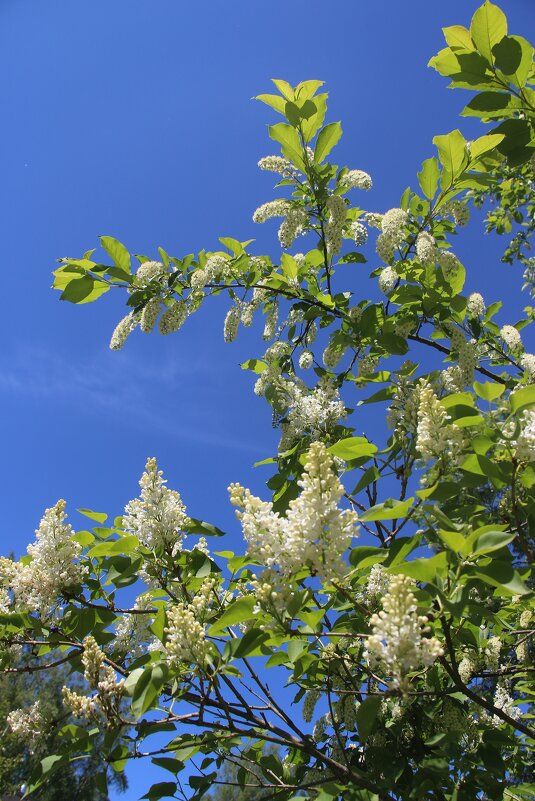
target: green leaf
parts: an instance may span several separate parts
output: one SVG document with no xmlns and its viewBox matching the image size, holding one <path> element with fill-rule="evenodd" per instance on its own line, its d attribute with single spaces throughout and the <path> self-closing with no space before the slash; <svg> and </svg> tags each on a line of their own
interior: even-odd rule
<svg viewBox="0 0 535 801">
<path fill-rule="evenodd" d="M 457 553 L 463 553 L 464 546 L 466 542 L 466 539 L 462 533 L 455 531 L 450 531 L 439 529 L 436 533 L 449 550 L 451 550 Z"/>
<path fill-rule="evenodd" d="M 110 256 L 117 267 L 127 273 L 131 273 L 131 267 L 130 254 L 124 245 L 114 238 L 109 236 L 100 236 L 100 241 L 102 246 Z"/>
<path fill-rule="evenodd" d="M 360 742 L 364 744 L 372 731 L 378 716 L 381 708 L 382 700 L 380 696 L 370 696 L 359 705 L 356 714 L 356 719 L 359 737 Z"/>
<path fill-rule="evenodd" d="M 509 562 L 500 561 L 496 559 L 488 565 L 483 567 L 479 566 L 472 573 L 491 586 L 497 587 L 501 590 L 505 589 L 509 593 L 513 595 L 523 595 L 532 592 L 524 583 L 518 573 Z"/>
<path fill-rule="evenodd" d="M 507 78 L 519 88 L 523 89 L 533 67 L 533 60 L 534 50 L 532 45 L 525 39 L 519 36 L 505 36 L 499 43 L 494 46 L 493 53 L 495 57 L 496 65 L 504 74 Z"/>
<path fill-rule="evenodd" d="M 231 237 L 220 237 L 219 240 L 224 246 L 232 252 L 235 257 L 242 255 L 245 251 L 242 243 L 235 239 Z"/>
<path fill-rule="evenodd" d="M 437 159 L 434 156 L 425 160 L 422 164 L 422 168 L 418 175 L 419 184 L 426 198 L 432 200 L 437 191 L 440 172 Z"/>
<path fill-rule="evenodd" d="M 325 118 L 327 107 L 327 101 L 328 95 L 324 93 L 314 97 L 314 103 L 317 109 L 316 113 L 307 120 L 302 123 L 302 131 L 305 141 L 308 142 L 312 139 L 323 124 Z"/>
<path fill-rule="evenodd" d="M 177 788 L 177 784 L 174 782 L 159 782 L 152 785 L 148 792 L 141 798 L 149 800 L 147 801 L 158 801 L 163 798 L 174 798 Z"/>
<path fill-rule="evenodd" d="M 342 134 L 342 128 L 340 122 L 335 122 L 327 124 L 318 135 L 314 151 L 314 162 L 317 164 L 321 164 L 322 162 L 339 140 Z"/>
<path fill-rule="evenodd" d="M 94 520 L 102 524 L 106 522 L 108 516 L 106 513 L 102 513 L 96 512 L 92 510 L 84 508 L 78 508 L 76 511 L 92 520 Z"/>
<path fill-rule="evenodd" d="M 484 91 L 475 95 L 462 111 L 462 116 L 478 116 L 484 119 L 501 118 L 508 115 L 515 107 L 519 105 L 516 99 L 509 94 L 504 92 Z M 474 159 L 475 155 L 470 147 L 470 157 Z"/>
<path fill-rule="evenodd" d="M 272 79 L 273 83 L 276 87 L 287 100 L 294 101 L 294 91 L 290 84 L 286 81 L 281 79 Z"/>
<path fill-rule="evenodd" d="M 80 304 L 92 302 L 110 289 L 109 285 L 104 282 L 87 275 L 71 280 L 65 287 L 60 297 L 61 300 L 65 300 L 76 304 Z"/>
<path fill-rule="evenodd" d="M 443 172 L 441 180 L 441 188 L 448 189 L 457 177 L 461 174 L 468 163 L 468 154 L 466 146 L 466 142 L 462 134 L 459 130 L 454 130 L 448 134 L 433 137 L 433 142 L 437 147 L 439 154 L 439 159 L 443 166 Z"/>
<path fill-rule="evenodd" d="M 490 402 L 500 397 L 506 389 L 504 385 L 492 382 L 481 383 L 476 381 L 473 386 L 476 393 L 482 399 Z"/>
<path fill-rule="evenodd" d="M 494 61 L 493 52 L 493 47 L 500 42 L 503 37 L 507 35 L 507 20 L 504 14 L 499 7 L 486 0 L 482 6 L 476 10 L 472 18 L 470 29 L 470 34 L 472 39 L 478 50 L 491 65 Z"/>
<path fill-rule="evenodd" d="M 535 385 L 529 385 L 531 386 L 524 387 L 512 393 L 509 400 L 512 411 L 516 412 L 522 409 L 535 405 Z"/>
<path fill-rule="evenodd" d="M 349 461 L 365 456 L 370 456 L 377 452 L 377 446 L 362 437 L 349 437 L 339 441 L 328 448 L 329 453 L 342 459 Z"/>
<path fill-rule="evenodd" d="M 315 93 L 324 83 L 324 81 L 316 80 L 308 80 L 303 82 L 299 83 L 295 90 L 295 99 L 301 101 L 309 99 L 313 97 Z"/>
<path fill-rule="evenodd" d="M 224 632 L 226 628 L 234 625 L 239 622 L 242 622 L 253 619 L 255 616 L 253 609 L 256 604 L 256 599 L 252 596 L 245 596 L 236 599 L 230 603 L 217 621 L 213 623 L 209 630 L 211 636 Z"/>
<path fill-rule="evenodd" d="M 516 534 L 505 531 L 488 531 L 480 536 L 475 543 L 474 555 L 481 555 L 495 551 L 500 549 L 507 545 L 515 539 Z"/>
<path fill-rule="evenodd" d="M 447 43 L 451 48 L 458 48 L 470 50 L 476 49 L 469 32 L 464 26 L 458 25 L 443 27 L 443 33 Z"/>
<path fill-rule="evenodd" d="M 398 519 L 406 516 L 414 501 L 414 496 L 406 500 L 400 501 L 391 499 L 372 507 L 359 515 L 359 519 L 363 522 Z"/>
<path fill-rule="evenodd" d="M 271 107 L 283 115 L 285 114 L 285 110 L 286 102 L 284 98 L 278 95 L 268 94 L 262 94 L 253 98 L 262 102 Z"/>
<path fill-rule="evenodd" d="M 384 560 L 388 554 L 384 548 L 378 548 L 374 546 L 358 546 L 351 549 L 349 557 L 350 564 L 354 567 L 359 567 L 359 571 L 371 565 Z"/>
<path fill-rule="evenodd" d="M 418 558 L 411 561 L 398 564 L 394 567 L 389 568 L 389 572 L 406 575 L 418 581 L 426 583 L 433 583 L 437 575 L 443 573 L 447 566 L 447 553 L 441 552 L 430 558 Z"/>
<path fill-rule="evenodd" d="M 169 670 L 166 664 L 159 664 L 152 667 L 144 669 L 140 675 L 133 689 L 133 695 L 131 707 L 132 714 L 137 718 L 144 714 L 153 704 L 153 703 L 159 696 L 164 685 L 168 678 Z"/>
<path fill-rule="evenodd" d="M 268 128 L 269 136 L 275 141 L 279 142 L 284 156 L 290 160 L 296 167 L 303 171 L 305 170 L 305 164 L 303 160 L 301 143 L 297 131 L 292 126 L 285 123 L 279 123 Z"/>
<path fill-rule="evenodd" d="M 213 536 L 224 536 L 225 532 L 209 523 L 195 518 L 189 518 L 189 522 L 184 530 L 191 534 L 195 534 Z"/>
<path fill-rule="evenodd" d="M 110 556 L 120 554 L 120 555 L 128 553 L 135 550 L 139 547 L 139 541 L 137 537 L 133 535 L 127 535 L 114 540 L 99 543 L 92 548 L 90 550 L 87 555 L 91 558 L 94 558 L 102 556 Z"/>
</svg>

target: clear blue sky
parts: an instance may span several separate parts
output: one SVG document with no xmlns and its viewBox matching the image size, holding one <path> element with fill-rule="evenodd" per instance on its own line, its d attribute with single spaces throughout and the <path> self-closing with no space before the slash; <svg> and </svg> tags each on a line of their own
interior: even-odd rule
<svg viewBox="0 0 535 801">
<path fill-rule="evenodd" d="M 123 313 L 122 298 L 108 295 L 97 304 L 78 308 L 61 302 L 49 286 L 57 257 L 78 256 L 102 234 L 115 235 L 133 251 L 155 257 L 158 244 L 176 256 L 204 248 L 217 250 L 217 236 L 257 237 L 258 251 L 278 255 L 275 225 L 254 226 L 250 214 L 261 203 L 272 198 L 273 176 L 257 171 L 257 159 L 275 151 L 265 132 L 276 116 L 250 97 L 269 90 L 271 76 L 295 82 L 310 78 L 324 79 L 331 94 L 329 120 L 342 119 L 344 134 L 336 160 L 372 173 L 375 187 L 365 199 L 377 211 L 397 205 L 403 188 L 414 181 L 422 159 L 432 154 L 432 136 L 460 126 L 466 131 L 479 129 L 456 116 L 469 97 L 446 89 L 446 81 L 425 66 L 442 44 L 441 26 L 467 22 L 478 3 L 456 0 L 447 3 L 345 0 L 271 0 L 189 3 L 171 0 L 1 0 L 0 11 L 1 198 L 3 293 L 0 392 L 3 455 L 1 552 L 25 550 L 44 508 L 65 496 L 71 510 L 83 505 L 117 514 L 134 494 L 146 457 L 155 454 L 174 488 L 179 489 L 192 515 L 206 518 L 231 531 L 231 546 L 239 536 L 225 488 L 238 480 L 259 492 L 267 474 L 250 470 L 253 462 L 271 454 L 279 434 L 271 429 L 269 408 L 252 394 L 251 376 L 236 367 L 243 359 L 262 353 L 257 334 L 249 332 L 232 346 L 222 341 L 223 306 L 208 306 L 173 337 L 135 335 L 119 355 L 108 350 L 109 335 Z M 487 300 L 504 299 L 522 281 L 519 270 L 512 276 L 498 266 L 497 243 L 467 234 L 456 249 L 469 270 L 469 289 L 482 289 Z M 503 0 L 512 33 L 534 34 L 532 0 Z M 125 801 L 138 798 L 150 781 L 151 768 L 136 766 Z M 502 322 L 515 322 L 520 307 L 511 305 Z"/>
</svg>

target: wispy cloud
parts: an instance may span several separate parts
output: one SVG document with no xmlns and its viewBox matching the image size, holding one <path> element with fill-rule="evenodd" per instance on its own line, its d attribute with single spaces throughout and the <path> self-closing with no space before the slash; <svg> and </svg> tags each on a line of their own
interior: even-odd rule
<svg viewBox="0 0 535 801">
<path fill-rule="evenodd" d="M 94 409 L 100 414 L 105 409 L 124 425 L 142 425 L 178 439 L 258 454 L 259 446 L 225 432 L 214 419 L 214 393 L 209 390 L 217 378 L 212 363 L 209 367 L 203 359 L 185 361 L 173 356 L 168 356 L 157 363 L 148 363 L 122 354 L 118 359 L 112 352 L 94 354 L 84 362 L 69 360 L 65 356 L 39 346 L 21 345 L 10 358 L 0 357 L 0 389 L 3 394 L 14 394 L 43 402 L 68 405 L 75 415 L 77 408 Z M 187 382 L 189 393 L 176 391 Z"/>
</svg>

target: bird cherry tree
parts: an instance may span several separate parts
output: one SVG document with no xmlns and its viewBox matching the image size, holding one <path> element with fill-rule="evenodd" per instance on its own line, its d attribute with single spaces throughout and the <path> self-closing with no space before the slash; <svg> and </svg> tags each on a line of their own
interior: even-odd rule
<svg viewBox="0 0 535 801">
<path fill-rule="evenodd" d="M 155 458 L 148 458 L 138 494 L 116 518 L 84 509 L 96 527 L 76 533 L 67 521 L 64 500 L 45 511 L 34 542 L 20 561 L 0 560 L 1 654 L 4 670 L 16 670 L 17 651 L 31 649 L 30 669 L 41 670 L 65 663 L 85 678 L 85 693 L 64 688 L 64 717 L 48 721 L 37 703 L 10 714 L 11 729 L 31 740 L 59 729 L 62 749 L 43 761 L 30 793 L 73 759 L 84 759 L 99 742 L 102 788 L 109 770 L 122 772 L 130 759 L 150 759 L 163 773 L 144 798 L 201 799 L 229 762 L 240 787 L 259 786 L 273 800 L 460 801 L 531 798 L 530 751 L 535 737 L 533 668 L 534 600 L 532 572 L 535 518 L 535 356 L 524 349 L 534 310 L 518 322 L 495 323 L 501 304 L 479 293 L 463 294 L 466 271 L 477 267 L 477 253 L 463 266 L 451 246 L 452 236 L 469 223 L 469 199 L 514 192 L 514 175 L 533 171 L 535 105 L 533 48 L 522 36 L 508 35 L 505 15 L 488 1 L 475 13 L 469 29 L 456 25 L 445 29 L 446 47 L 429 62 L 456 87 L 475 91 L 464 112 L 490 125 L 485 133 L 469 143 L 458 129 L 434 138 L 438 155 L 424 159 L 416 189 L 407 188 L 396 207 L 379 212 L 365 208 L 372 178 L 356 165 L 341 168 L 328 160 L 341 135 L 340 122 L 326 122 L 327 100 L 321 81 L 273 82 L 276 92 L 257 97 L 283 119 L 268 128 L 281 153 L 262 158 L 258 166 L 277 175 L 277 196 L 254 211 L 257 224 L 279 218 L 277 258 L 252 252 L 250 243 L 222 237 L 216 250 L 180 256 L 135 257 L 114 237 L 100 237 L 103 254 L 63 260 L 54 277 L 63 299 L 76 303 L 95 301 L 113 287 L 123 290 L 128 312 L 113 332 L 110 347 L 119 350 L 134 331 L 174 334 L 218 294 L 229 298 L 223 337 L 231 343 L 241 328 L 263 318 L 263 347 L 242 366 L 253 373 L 254 392 L 268 402 L 282 434 L 265 494 L 261 498 L 235 483 L 228 494 L 244 533 L 243 553 L 212 552 L 211 537 L 223 533 L 213 525 L 191 516 L 177 490 L 168 488 Z M 364 436 L 355 435 L 355 408 L 376 403 L 384 419 Z M 355 287 L 350 275 L 366 261 L 361 248 L 373 238 L 381 265 Z"/>
</svg>

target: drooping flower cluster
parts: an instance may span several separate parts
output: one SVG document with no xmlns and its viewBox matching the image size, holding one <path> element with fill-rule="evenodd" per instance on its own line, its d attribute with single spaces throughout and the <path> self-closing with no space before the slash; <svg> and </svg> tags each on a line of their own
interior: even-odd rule
<svg viewBox="0 0 535 801">
<path fill-rule="evenodd" d="M 423 267 L 429 266 L 435 263 L 437 253 L 436 242 L 433 236 L 428 231 L 421 231 L 418 235 L 416 241 L 416 253 L 420 262 Z"/>
<path fill-rule="evenodd" d="M 508 325 L 504 325 L 500 330 L 500 335 L 507 346 L 512 353 L 519 353 L 523 351 L 523 345 L 520 333 L 514 326 Z"/>
<path fill-rule="evenodd" d="M 408 216 L 407 212 L 400 208 L 392 208 L 385 213 L 381 219 L 381 233 L 377 240 L 376 246 L 379 256 L 387 263 L 391 261 L 394 254 L 395 248 L 400 246 L 403 240 L 403 229 L 408 220 Z M 370 221 L 369 214 L 367 220 L 369 224 L 374 224 Z"/>
<path fill-rule="evenodd" d="M 446 410 L 437 397 L 432 387 L 426 379 L 421 379 L 418 384 L 418 417 L 416 447 L 422 459 L 428 461 L 441 458 L 454 463 L 458 460 L 462 448 L 463 440 L 461 429 L 452 424 Z"/>
<path fill-rule="evenodd" d="M 115 719 L 119 712 L 120 701 L 124 694 L 124 680 L 117 681 L 115 671 L 107 661 L 106 655 L 99 647 L 93 636 L 89 635 L 83 641 L 82 663 L 84 668 L 84 675 L 90 690 L 96 693 L 92 696 L 83 695 L 64 686 L 62 692 L 64 705 L 68 708 L 75 717 L 98 721 L 99 713 L 109 720 Z"/>
<path fill-rule="evenodd" d="M 385 267 L 379 275 L 378 279 L 379 289 L 385 294 L 389 294 L 393 290 L 395 285 L 398 280 L 398 275 L 394 268 L 390 266 Z"/>
<path fill-rule="evenodd" d="M 480 293 L 474 292 L 469 295 L 467 299 L 467 312 L 469 316 L 474 317 L 481 317 L 485 314 L 486 310 L 484 299 Z"/>
<path fill-rule="evenodd" d="M 26 609 L 30 611 L 38 611 L 44 619 L 48 617 L 63 592 L 74 587 L 82 582 L 85 574 L 85 568 L 81 566 L 78 560 L 83 547 L 73 538 L 74 532 L 71 525 L 66 523 L 65 500 L 59 500 L 54 507 L 47 509 L 36 532 L 36 541 L 28 546 L 27 551 L 32 560 L 25 564 L 0 557 L 0 575 L 4 574 L 5 579 L 14 596 L 14 610 Z"/>
<path fill-rule="evenodd" d="M 494 698 L 494 706 L 515 720 L 519 720 L 522 715 L 521 710 L 514 703 L 514 701 L 509 694 L 507 686 L 503 683 L 499 682 L 496 687 Z M 494 715 L 492 719 L 493 724 L 496 726 L 502 725 L 504 722 L 501 718 L 496 715 Z"/>
<path fill-rule="evenodd" d="M 523 369 L 527 374 L 528 381 L 532 383 L 535 382 L 535 355 L 530 353 L 524 353 L 520 358 L 520 363 Z"/>
<path fill-rule="evenodd" d="M 279 242 L 284 249 L 290 248 L 296 238 L 306 229 L 309 221 L 308 216 L 305 210 L 301 208 L 291 208 L 288 212 L 278 231 Z"/>
<path fill-rule="evenodd" d="M 130 501 L 126 506 L 123 518 L 123 528 L 137 537 L 142 545 L 150 549 L 171 547 L 176 550 L 180 549 L 183 537 L 183 531 L 189 522 L 184 505 L 177 491 L 167 489 L 162 470 L 158 470 L 156 459 L 148 458 L 146 468 L 139 482 L 141 490 L 140 497 Z"/>
<path fill-rule="evenodd" d="M 280 156 L 274 155 L 261 158 L 258 162 L 258 166 L 261 170 L 274 172 L 286 177 L 290 177 L 296 173 L 296 168 L 286 159 Z"/>
<path fill-rule="evenodd" d="M 249 555 L 268 567 L 277 567 L 283 574 L 288 575 L 307 567 L 312 574 L 321 576 L 326 582 L 344 573 L 342 556 L 357 532 L 355 512 L 338 508 L 344 489 L 333 467 L 333 461 L 323 443 L 317 442 L 310 446 L 303 476 L 298 482 L 301 488 L 300 496 L 290 502 L 286 518 L 273 511 L 272 504 L 251 495 L 250 491 L 237 484 L 230 485 L 229 490 L 231 503 L 238 508 L 237 517 L 241 522 L 244 535 L 247 542 Z"/>
<path fill-rule="evenodd" d="M 289 446 L 305 432 L 314 440 L 329 431 L 347 414 L 345 406 L 334 383 L 324 377 L 311 391 L 302 382 L 284 382 L 284 388 L 289 398 L 290 409 L 282 426 L 282 436 L 279 448 L 282 450 Z"/>
<path fill-rule="evenodd" d="M 145 288 L 150 282 L 163 276 L 167 271 L 163 264 L 157 261 L 144 261 L 139 267 L 134 277 L 133 284 L 133 288 Z"/>
<path fill-rule="evenodd" d="M 134 659 L 140 656 L 144 653 L 147 643 L 152 644 L 154 640 L 154 635 L 149 628 L 154 616 L 147 612 L 151 607 L 151 595 L 143 592 L 136 600 L 133 607 L 133 613 L 123 615 L 116 624 L 115 630 L 114 649 L 119 653 Z"/>
<path fill-rule="evenodd" d="M 287 200 L 277 199 L 263 204 L 254 211 L 253 218 L 254 223 L 263 223 L 275 217 L 285 217 L 291 207 Z"/>
<path fill-rule="evenodd" d="M 37 743 L 43 740 L 47 730 L 48 724 L 43 712 L 40 700 L 36 700 L 30 707 L 24 709 L 20 708 L 12 710 L 7 716 L 6 722 L 13 733 L 29 746 L 30 753 L 34 753 Z"/>
<path fill-rule="evenodd" d="M 159 324 L 159 330 L 162 335 L 168 335 L 177 331 L 182 327 L 189 313 L 188 307 L 184 300 L 175 300 L 166 310 L 161 316 Z"/>
<path fill-rule="evenodd" d="M 327 249 L 329 254 L 333 255 L 339 252 L 342 246 L 342 242 L 343 228 L 346 220 L 347 212 L 347 207 L 343 198 L 338 195 L 331 195 L 327 200 L 326 206 L 329 214 L 325 227 L 325 236 Z"/>
<path fill-rule="evenodd" d="M 136 327 L 138 318 L 133 312 L 131 312 L 122 318 L 115 328 L 112 334 L 109 345 L 110 349 L 118 351 L 122 349 L 128 337 Z"/>
<path fill-rule="evenodd" d="M 196 593 L 189 604 L 178 603 L 167 610 L 167 625 L 164 630 L 165 634 L 164 648 L 169 662 L 175 666 L 185 663 L 202 665 L 210 647 L 206 639 L 206 626 L 204 622 L 204 618 L 214 594 L 215 578 L 206 578 Z"/>
<path fill-rule="evenodd" d="M 370 190 L 372 187 L 372 180 L 369 174 L 361 170 L 355 169 L 354 170 L 350 170 L 343 175 L 339 182 L 341 187 L 348 190 L 354 188 L 366 190 Z"/>
<path fill-rule="evenodd" d="M 449 392 L 458 392 L 464 390 L 467 386 L 471 386 L 474 380 L 475 368 L 477 363 L 476 354 L 476 341 L 472 340 L 468 341 L 461 330 L 456 327 L 451 327 L 451 340 L 452 350 L 457 352 L 458 364 L 449 367 L 441 373 L 441 379 L 445 389 Z"/>
<path fill-rule="evenodd" d="M 531 461 L 535 461 L 535 410 L 523 410 L 520 420 L 521 431 L 516 443 L 516 453 L 519 458 Z"/>
<path fill-rule="evenodd" d="M 149 300 L 141 312 L 140 321 L 140 328 L 143 333 L 149 333 L 153 330 L 159 315 L 161 304 L 160 297 L 156 296 Z"/>
<path fill-rule="evenodd" d="M 241 309 L 240 305 L 236 304 L 229 309 L 225 317 L 223 332 L 225 342 L 233 342 L 236 338 L 241 317 Z"/>
<path fill-rule="evenodd" d="M 450 216 L 459 227 L 465 227 L 468 223 L 470 218 L 470 214 L 467 204 L 460 200 L 451 200 L 442 206 L 441 210 L 441 214 L 445 216 Z"/>
<path fill-rule="evenodd" d="M 391 678 L 393 687 L 406 691 L 409 685 L 408 673 L 423 667 L 429 667 L 443 652 L 442 646 L 436 638 L 423 636 L 428 632 L 428 618 L 419 614 L 416 598 L 413 592 L 414 583 L 408 576 L 398 575 L 391 579 L 388 591 L 384 598 L 382 611 L 369 618 L 373 633 L 367 640 L 367 648 L 365 655 L 372 665 L 379 665 L 386 675 Z"/>
<path fill-rule="evenodd" d="M 350 228 L 350 232 L 354 239 L 357 246 L 362 246 L 366 244 L 368 237 L 368 231 L 365 225 L 361 222 L 357 220 L 351 224 Z"/>
</svg>

